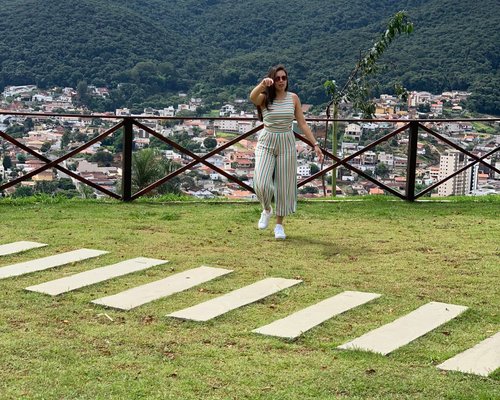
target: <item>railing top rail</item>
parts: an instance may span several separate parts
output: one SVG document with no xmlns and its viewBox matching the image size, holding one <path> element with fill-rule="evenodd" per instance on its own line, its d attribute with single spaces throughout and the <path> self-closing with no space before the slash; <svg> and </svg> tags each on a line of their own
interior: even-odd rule
<svg viewBox="0 0 500 400">
<path fill-rule="evenodd" d="M 0 115 L 10 115 L 40 117 L 55 117 L 91 119 L 95 118 L 104 119 L 122 119 L 131 118 L 139 120 L 149 120 L 153 119 L 162 120 L 226 120 L 249 121 L 257 120 L 257 117 L 250 118 L 246 117 L 220 117 L 176 116 L 172 117 L 152 115 L 151 116 L 141 115 L 129 115 L 125 116 L 105 114 L 82 114 L 60 113 L 19 112 L 19 111 L 0 110 Z M 341 122 L 358 122 L 399 123 L 418 122 L 422 123 L 429 122 L 462 122 L 466 121 L 471 122 L 500 122 L 500 117 L 488 118 L 468 118 L 442 119 L 368 119 L 346 118 L 336 118 L 309 117 L 305 120 L 319 122 L 334 121 Z"/>
</svg>

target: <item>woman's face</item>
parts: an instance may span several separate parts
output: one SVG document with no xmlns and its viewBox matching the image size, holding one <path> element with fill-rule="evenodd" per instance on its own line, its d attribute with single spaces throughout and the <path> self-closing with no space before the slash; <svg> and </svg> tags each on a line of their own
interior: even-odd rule
<svg viewBox="0 0 500 400">
<path fill-rule="evenodd" d="M 287 75 L 285 71 L 283 70 L 278 70 L 275 75 L 274 78 L 274 84 L 277 91 L 285 91 L 287 86 Z"/>
</svg>

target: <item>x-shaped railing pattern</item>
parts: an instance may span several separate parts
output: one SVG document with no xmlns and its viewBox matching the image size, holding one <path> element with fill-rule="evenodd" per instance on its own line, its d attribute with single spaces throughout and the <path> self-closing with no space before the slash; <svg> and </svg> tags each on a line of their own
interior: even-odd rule
<svg viewBox="0 0 500 400">
<path fill-rule="evenodd" d="M 122 117 L 121 121 L 101 134 L 75 149 L 54 160 L 50 159 L 30 148 L 4 132 L 0 131 L 0 137 L 44 162 L 44 165 L 22 176 L 0 185 L 0 190 L 4 190 L 32 177 L 50 168 L 55 168 L 73 178 L 100 191 L 113 198 L 128 201 L 134 200 L 146 194 L 171 179 L 199 164 L 203 164 L 249 191 L 254 193 L 253 188 L 244 182 L 208 161 L 213 156 L 263 129 L 262 124 L 218 147 L 202 156 L 199 156 L 170 139 L 162 135 L 139 121 L 137 117 Z M 389 133 L 350 155 L 341 159 L 322 147 L 323 154 L 333 160 L 334 163 L 298 183 L 298 188 L 341 166 L 343 166 L 388 192 L 404 200 L 413 201 L 431 191 L 440 185 L 479 162 L 499 174 L 500 170 L 484 160 L 499 150 L 500 146 L 479 157 L 459 146 L 451 140 L 428 128 L 417 120 L 397 122 L 406 122 L 403 126 Z M 64 161 L 74 156 L 122 128 L 124 132 L 123 139 L 123 165 L 122 188 L 123 193 L 121 196 L 93 182 L 60 165 Z M 191 158 L 193 161 L 177 169 L 166 176 L 144 188 L 132 194 L 132 157 L 133 129 L 134 125 Z M 348 162 L 404 131 L 409 131 L 407 172 L 406 179 L 406 189 L 404 194 L 388 186 Z M 450 175 L 419 192 L 415 194 L 415 179 L 416 173 L 418 136 L 419 128 L 450 146 L 468 156 L 472 161 Z M 298 139 L 310 145 L 312 144 L 302 135 L 294 133 Z M 16 113 L 22 115 L 52 116 L 54 114 L 38 114 Z M 99 116 L 77 116 L 81 118 L 95 118 Z M 498 119 L 479 119 L 483 121 L 498 121 Z M 437 120 L 437 122 L 451 122 L 457 120 Z M 106 119 L 110 116 L 100 116 Z M 154 119 L 153 116 L 146 119 Z"/>
<path fill-rule="evenodd" d="M 50 168 L 55 168 L 64 173 L 104 193 L 113 198 L 120 199 L 120 196 L 108 190 L 107 189 L 88 180 L 68 169 L 61 166 L 59 164 L 77 154 L 110 135 L 115 131 L 119 129 L 124 125 L 123 120 L 100 135 L 61 157 L 54 160 L 51 160 L 39 153 L 21 143 L 0 130 L 0 136 L 11 143 L 37 158 L 46 163 L 45 165 L 34 170 L 24 175 L 6 183 L 0 186 L 0 190 L 6 189 L 32 177 Z"/>
</svg>

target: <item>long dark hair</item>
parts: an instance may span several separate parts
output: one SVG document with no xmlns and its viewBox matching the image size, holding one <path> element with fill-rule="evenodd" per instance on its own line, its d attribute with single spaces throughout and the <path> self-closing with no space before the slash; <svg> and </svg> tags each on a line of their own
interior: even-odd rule
<svg viewBox="0 0 500 400">
<path fill-rule="evenodd" d="M 274 84 L 272 86 L 266 87 L 265 93 L 265 100 L 264 104 L 265 108 L 269 109 L 269 105 L 272 104 L 276 97 L 276 90 Z M 271 67 L 266 77 L 275 80 L 275 77 L 278 71 L 284 71 L 287 77 L 288 78 L 288 73 L 283 65 L 276 65 L 278 66 Z M 259 120 L 263 122 L 262 108 L 261 106 L 257 106 L 258 116 Z M 287 80 L 287 84 L 285 90 L 288 91 L 288 79 Z"/>
</svg>

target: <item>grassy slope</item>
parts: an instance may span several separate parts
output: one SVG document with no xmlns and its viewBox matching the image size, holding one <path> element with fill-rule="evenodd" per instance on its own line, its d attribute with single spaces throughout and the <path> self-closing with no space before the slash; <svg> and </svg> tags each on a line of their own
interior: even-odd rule
<svg viewBox="0 0 500 400">
<path fill-rule="evenodd" d="M 488 378 L 438 371 L 434 366 L 499 330 L 498 306 L 500 209 L 499 201 L 437 203 L 371 202 L 301 203 L 297 214 L 287 221 L 288 240 L 276 243 L 269 231 L 262 232 L 254 228 L 260 212 L 256 204 L 128 204 L 73 201 L 59 204 L 15 203 L 0 202 L 0 244 L 24 239 L 49 243 L 48 247 L 1 258 L 1 266 L 82 247 L 107 250 L 111 253 L 98 259 L 0 281 L 0 392 L 3 398 L 110 398 L 299 399 L 312 398 L 469 399 L 474 398 L 493 399 L 500 395 L 498 371 Z M 335 350 L 336 346 L 394 319 L 430 301 L 442 301 L 471 307 L 464 315 L 388 356 Z M 382 293 L 382 298 L 324 323 L 293 342 L 255 335 L 249 331 L 344 290 L 356 290 Z M 124 313 L 92 305 L 88 301 L 201 265 L 228 267 L 235 270 L 231 275 Z M 204 324 L 167 319 L 165 314 L 203 301 L 269 276 L 304 279 L 303 284 Z M 137 256 L 167 258 L 171 263 L 53 298 L 23 291 L 27 286 Z"/>
</svg>

